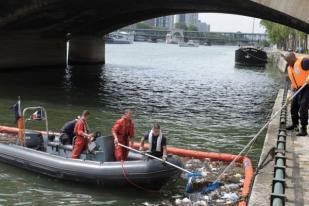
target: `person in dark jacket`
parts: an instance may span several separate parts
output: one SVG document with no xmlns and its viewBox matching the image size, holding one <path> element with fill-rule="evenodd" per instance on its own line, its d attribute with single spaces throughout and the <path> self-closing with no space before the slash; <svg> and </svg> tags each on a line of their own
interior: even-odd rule
<svg viewBox="0 0 309 206">
<path fill-rule="evenodd" d="M 60 131 L 61 133 L 60 139 L 61 143 L 65 145 L 70 144 L 72 144 L 74 136 L 75 136 L 74 131 L 75 126 L 77 121 L 79 118 L 80 117 L 76 117 L 78 118 L 65 123 L 61 129 Z"/>
</svg>

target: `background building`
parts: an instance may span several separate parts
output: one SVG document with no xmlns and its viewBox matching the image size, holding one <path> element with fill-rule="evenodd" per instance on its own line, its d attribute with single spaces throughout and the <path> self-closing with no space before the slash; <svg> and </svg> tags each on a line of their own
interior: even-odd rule
<svg viewBox="0 0 309 206">
<path fill-rule="evenodd" d="M 201 22 L 198 18 L 198 13 L 189 13 L 187 14 L 183 14 L 175 15 L 175 23 L 179 23 L 184 24 L 188 27 L 190 26 L 194 26 L 199 30 L 197 31 L 204 32 L 209 32 L 210 30 L 210 25 L 204 22 Z"/>
<path fill-rule="evenodd" d="M 210 32 L 210 25 L 204 22 L 201 22 L 199 19 L 196 25 L 195 25 L 198 29 L 198 31 L 203 32 Z"/>
<path fill-rule="evenodd" d="M 155 27 L 156 23 L 156 20 L 154 19 L 149 19 L 142 22 L 152 27 Z"/>
<path fill-rule="evenodd" d="M 198 13 L 188 13 L 190 14 L 185 14 L 185 22 L 187 26 L 194 25 L 192 26 L 196 26 L 197 25 L 199 21 L 198 17 Z"/>
<path fill-rule="evenodd" d="M 180 15 L 175 15 L 175 22 L 173 23 L 186 23 L 186 14 L 178 14 Z"/>
<path fill-rule="evenodd" d="M 204 22 L 201 22 L 198 18 L 198 13 L 189 13 L 187 14 L 180 14 L 176 15 L 164 16 L 152 19 L 146 20 L 142 22 L 128 26 L 126 27 L 131 29 L 138 28 L 146 29 L 159 28 L 157 29 L 162 28 L 169 30 L 174 29 L 176 23 L 180 23 L 181 24 L 185 26 L 183 27 L 196 27 L 198 31 L 203 32 L 209 32 L 210 30 L 210 25 Z"/>
<path fill-rule="evenodd" d="M 154 19 L 155 23 L 155 27 L 163 28 L 172 29 L 174 26 L 174 17 L 173 15 L 171 16 L 167 16 L 159 17 Z"/>
</svg>

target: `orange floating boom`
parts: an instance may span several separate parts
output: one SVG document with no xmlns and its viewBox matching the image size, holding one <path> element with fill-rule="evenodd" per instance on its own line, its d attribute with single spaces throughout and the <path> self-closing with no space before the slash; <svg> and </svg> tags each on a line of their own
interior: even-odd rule
<svg viewBox="0 0 309 206">
<path fill-rule="evenodd" d="M 173 147 L 168 146 L 167 149 L 167 153 L 177 155 L 183 157 L 189 157 L 198 159 L 202 159 L 209 158 L 213 160 L 217 160 L 221 161 L 230 162 L 237 158 L 237 155 L 236 155 L 221 153 L 206 152 L 191 150 L 184 149 Z M 254 172 L 251 161 L 248 157 L 240 156 L 237 161 L 238 162 L 242 163 L 245 171 L 245 177 L 242 192 L 242 197 L 243 197 L 240 201 L 238 205 L 241 206 L 246 206 L 247 204 L 246 200 L 250 192 L 250 187 L 254 176 Z M 4 126 L 0 126 L 0 133 L 18 134 L 19 130 L 18 128 Z M 137 149 L 140 147 L 140 143 L 135 143 L 133 148 Z M 144 148 L 148 149 L 150 145 L 146 144 L 145 144 Z M 46 132 L 42 131 L 41 133 L 45 135 L 46 135 Z M 52 133 L 57 135 L 60 133 Z"/>
<path fill-rule="evenodd" d="M 19 130 L 18 128 L 4 126 L 0 126 L 0 133 L 16 134 L 18 134 Z"/>
</svg>

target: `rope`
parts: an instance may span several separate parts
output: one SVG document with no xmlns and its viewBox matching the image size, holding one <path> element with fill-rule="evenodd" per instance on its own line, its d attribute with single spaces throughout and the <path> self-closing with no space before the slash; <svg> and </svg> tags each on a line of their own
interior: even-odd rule
<svg viewBox="0 0 309 206">
<path fill-rule="evenodd" d="M 300 89 L 296 91 L 290 99 L 274 114 L 270 119 L 258 132 L 241 151 L 233 160 L 223 171 L 217 178 L 214 183 L 219 181 L 221 178 L 231 167 L 240 157 L 255 141 L 264 130 L 264 129 L 268 127 L 271 122 L 280 114 L 281 110 L 285 108 L 295 96 L 296 96 L 306 87 L 307 83 L 305 83 Z"/>
<path fill-rule="evenodd" d="M 124 160 L 120 161 L 120 165 L 121 163 L 123 177 L 125 178 L 128 183 L 137 188 L 146 192 L 151 193 L 158 193 L 161 191 L 157 190 L 153 190 L 145 188 L 135 183 L 128 178 L 130 177 L 128 177 L 124 167 L 124 161 L 122 161 Z"/>
<path fill-rule="evenodd" d="M 256 139 L 252 144 L 245 154 L 244 156 L 248 156 L 248 155 L 256 141 L 258 140 Z M 271 112 L 270 111 L 266 117 L 265 123 L 263 124 L 266 124 L 268 120 L 271 116 Z"/>
<path fill-rule="evenodd" d="M 271 156 L 271 160 L 273 160 L 275 156 L 275 153 L 276 147 L 272 147 L 268 152 L 264 159 L 262 160 L 260 164 L 258 164 L 257 168 L 255 173 L 258 174 L 259 170 L 265 167 L 270 161 L 265 164 L 265 163 L 269 156 Z"/>
</svg>

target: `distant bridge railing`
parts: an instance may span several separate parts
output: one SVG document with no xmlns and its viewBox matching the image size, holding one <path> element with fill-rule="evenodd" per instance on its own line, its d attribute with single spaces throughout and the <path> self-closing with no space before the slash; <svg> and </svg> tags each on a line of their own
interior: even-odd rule
<svg viewBox="0 0 309 206">
<path fill-rule="evenodd" d="M 212 41 L 217 41 L 238 42 L 258 42 L 263 41 L 268 39 L 268 35 L 267 34 L 259 33 L 244 33 L 236 32 L 238 33 L 226 32 L 208 32 L 188 31 L 183 31 L 184 38 L 187 39 L 199 40 Z M 158 30 L 152 29 L 122 29 L 122 31 L 134 32 L 135 37 L 136 36 L 140 36 L 151 39 L 165 39 L 167 34 L 172 32 L 170 30 L 156 29 Z"/>
</svg>

